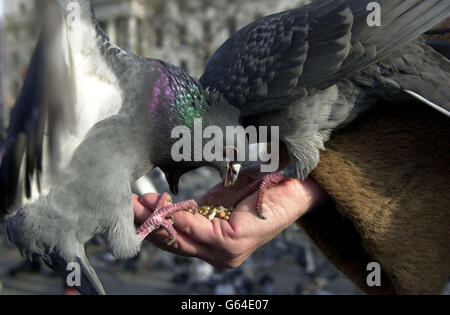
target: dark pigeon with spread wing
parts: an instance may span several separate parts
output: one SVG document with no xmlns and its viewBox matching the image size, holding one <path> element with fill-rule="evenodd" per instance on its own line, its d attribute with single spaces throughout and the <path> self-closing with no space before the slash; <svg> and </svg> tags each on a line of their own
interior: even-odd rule
<svg viewBox="0 0 450 315">
<path fill-rule="evenodd" d="M 287 177 L 305 179 L 319 162 L 319 154 L 333 130 L 343 127 L 371 107 L 381 98 L 399 101 L 415 97 L 449 116 L 450 108 L 450 92 L 447 85 L 450 80 L 450 62 L 420 40 L 419 36 L 450 14 L 450 5 L 449 1 L 380 1 L 382 25 L 370 27 L 367 21 L 369 1 L 354 0 L 347 1 L 326 0 L 314 1 L 311 5 L 266 17 L 249 25 L 235 34 L 222 45 L 207 62 L 206 70 L 200 80 L 203 86 L 219 93 L 230 103 L 240 109 L 243 126 L 280 126 L 280 140 L 288 152 L 290 162 L 282 172 L 268 175 L 261 183 L 250 190 L 259 189 L 257 211 L 262 218 L 262 198 L 265 190 Z"/>
</svg>

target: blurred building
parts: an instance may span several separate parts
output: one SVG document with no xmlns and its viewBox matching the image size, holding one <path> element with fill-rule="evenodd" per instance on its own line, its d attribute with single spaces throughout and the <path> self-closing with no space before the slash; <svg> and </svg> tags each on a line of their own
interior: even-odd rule
<svg viewBox="0 0 450 315">
<path fill-rule="evenodd" d="M 196 78 L 200 76 L 206 60 L 215 49 L 235 31 L 260 17 L 299 6 L 310 0 L 153 0 L 93 0 L 97 18 L 111 39 L 121 47 L 140 55 L 164 60 L 183 68 Z M 34 19 L 35 2 L 28 0 L 5 1 L 4 8 L 6 25 L 5 30 L 5 70 L 3 76 L 6 114 L 5 119 L 20 90 L 24 74 L 36 42 L 39 32 Z"/>
<path fill-rule="evenodd" d="M 38 31 L 35 26 L 33 13 L 34 7 L 34 1 L 18 0 L 12 1 L 4 1 L 4 7 L 3 50 L 3 71 L 2 76 L 3 85 L 4 105 L 3 120 L 8 120 L 10 110 L 19 92 L 23 80 L 22 78 L 36 42 Z"/>
</svg>

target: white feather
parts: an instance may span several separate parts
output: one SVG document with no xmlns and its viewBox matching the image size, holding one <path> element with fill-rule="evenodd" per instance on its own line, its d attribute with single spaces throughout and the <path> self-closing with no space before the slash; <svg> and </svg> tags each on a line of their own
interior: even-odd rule
<svg viewBox="0 0 450 315">
<path fill-rule="evenodd" d="M 57 169 L 61 171 L 68 166 L 76 149 L 81 143 L 90 129 L 99 122 L 118 113 L 122 105 L 122 95 L 117 78 L 103 58 L 97 45 L 97 35 L 94 28 L 82 20 L 69 27 L 64 21 L 60 31 L 61 40 L 56 42 L 59 47 L 52 47 L 56 54 L 64 53 L 64 59 L 68 70 L 75 83 L 75 104 L 67 102 L 67 106 L 72 106 L 75 113 L 75 126 L 74 130 L 64 129 L 58 135 L 61 145 L 59 149 L 60 160 Z M 22 198 L 22 206 L 34 202 L 42 195 L 47 195 L 55 181 L 55 177 L 50 177 L 50 165 L 56 161 L 50 161 L 48 151 L 48 132 L 45 133 L 44 144 L 43 169 L 41 177 L 41 192 L 39 193 L 36 179 L 32 181 L 32 199 Z"/>
<path fill-rule="evenodd" d="M 445 115 L 449 117 L 450 117 L 450 112 L 438 105 L 428 100 L 422 96 L 414 92 L 409 90 L 405 90 L 405 92 L 417 99 L 426 104 Z"/>
</svg>

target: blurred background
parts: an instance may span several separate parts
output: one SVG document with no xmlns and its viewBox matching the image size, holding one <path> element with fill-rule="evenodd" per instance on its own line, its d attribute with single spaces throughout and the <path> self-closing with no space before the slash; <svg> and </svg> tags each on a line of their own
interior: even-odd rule
<svg viewBox="0 0 450 315">
<path fill-rule="evenodd" d="M 199 260 L 177 257 L 146 244 L 138 257 L 129 261 L 117 260 L 107 252 L 101 241 L 95 239 L 88 245 L 87 252 L 109 294 L 362 294 L 323 257 L 300 229 L 293 226 L 257 252 L 241 267 L 235 270 L 220 271 Z M 299 6 L 309 1 L 297 0 L 94 0 L 95 12 L 100 24 L 113 41 L 123 48 L 144 56 L 161 59 L 182 67 L 195 77 L 199 77 L 210 54 L 238 29 L 263 16 Z M 39 32 L 33 13 L 35 2 L 28 0 L 0 0 L 0 143 L 8 124 L 9 114 L 21 87 Z M 3 223 L 0 227 L 0 294 L 75 294 L 63 286 L 63 279 L 42 265 L 24 262 L 16 248 L 6 244 Z M 180 193 L 174 200 L 197 199 L 210 188 L 220 181 L 219 175 L 208 169 L 200 169 L 183 177 L 180 186 Z M 168 191 L 168 187 L 160 170 L 154 170 L 136 191 L 142 193 Z"/>
</svg>

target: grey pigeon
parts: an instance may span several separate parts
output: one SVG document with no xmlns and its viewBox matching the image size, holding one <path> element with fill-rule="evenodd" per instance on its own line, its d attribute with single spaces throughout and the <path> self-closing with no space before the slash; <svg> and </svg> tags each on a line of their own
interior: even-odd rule
<svg viewBox="0 0 450 315">
<path fill-rule="evenodd" d="M 84 245 L 96 235 L 102 236 L 112 253 L 119 258 L 131 258 L 139 252 L 142 240 L 154 229 L 162 227 L 168 231 L 173 242 L 177 233 L 166 218 L 178 210 L 198 207 L 193 200 L 171 205 L 169 195 L 163 194 L 155 212 L 136 232 L 134 220 L 131 184 L 156 166 L 164 171 L 173 191 L 178 188 L 173 184 L 179 179 L 181 166 L 171 160 L 171 149 L 174 141 L 171 137 L 171 130 L 176 126 L 193 124 L 193 119 L 214 111 L 211 116 L 239 112 L 233 106 L 220 107 L 217 96 L 203 89 L 199 83 L 182 70 L 162 61 L 136 56 L 121 49 L 111 42 L 98 25 L 90 1 L 41 0 L 43 30 L 31 61 L 23 87 L 11 115 L 11 120 L 6 139 L 1 151 L 0 180 L 0 210 L 5 214 L 14 214 L 6 223 L 8 238 L 27 257 L 37 257 L 68 276 L 78 263 L 82 272 L 80 291 L 87 294 L 104 294 L 103 287 L 85 254 Z M 226 171 L 226 163 L 213 164 L 204 162 L 222 172 Z M 198 165 L 183 165 L 183 169 L 196 169 Z"/>
</svg>

